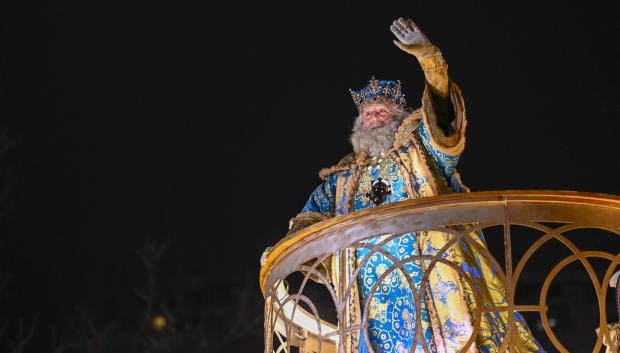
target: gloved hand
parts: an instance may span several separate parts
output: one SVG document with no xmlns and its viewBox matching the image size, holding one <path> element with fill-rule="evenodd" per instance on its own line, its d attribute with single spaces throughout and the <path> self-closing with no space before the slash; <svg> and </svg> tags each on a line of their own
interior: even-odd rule
<svg viewBox="0 0 620 353">
<path fill-rule="evenodd" d="M 447 97 L 449 90 L 448 85 L 449 81 L 447 71 L 447 66 L 438 48 L 432 44 L 426 36 L 415 23 L 410 19 L 405 20 L 401 17 L 393 22 L 390 28 L 392 32 L 397 38 L 394 42 L 400 49 L 415 56 L 418 60 L 424 72 L 427 81 L 430 85 L 434 93 L 442 97 Z"/>
<path fill-rule="evenodd" d="M 409 53 L 419 58 L 419 57 L 427 55 L 436 49 L 427 37 L 411 19 L 404 20 L 402 17 L 394 21 L 390 28 L 392 32 L 398 40 L 394 40 L 395 44 L 404 51 Z"/>
</svg>

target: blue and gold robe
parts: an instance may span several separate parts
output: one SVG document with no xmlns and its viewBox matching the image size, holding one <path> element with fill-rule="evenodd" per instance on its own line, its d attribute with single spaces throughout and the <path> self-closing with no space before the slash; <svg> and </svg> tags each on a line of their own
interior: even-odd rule
<svg viewBox="0 0 620 353">
<path fill-rule="evenodd" d="M 375 206 L 365 195 L 370 191 L 372 182 L 380 177 L 390 183 L 392 192 L 384 203 L 395 202 L 412 198 L 429 197 L 447 193 L 469 191 L 461 182 L 455 167 L 465 144 L 466 115 L 462 96 L 458 86 L 450 82 L 450 99 L 454 108 L 453 134 L 446 136 L 439 128 L 427 84 L 422 100 L 422 107 L 405 118 L 395 136 L 394 147 L 383 157 L 370 158 L 364 151 L 347 156 L 334 167 L 322 170 L 320 174 L 324 181 L 312 194 L 300 214 L 291 220 L 292 230 L 324 219 Z M 348 276 L 353 277 L 355 268 L 363 264 L 354 282 L 353 293 L 345 303 L 345 326 L 359 324 L 364 306 L 369 301 L 368 329 L 347 336 L 345 344 L 347 353 L 368 353 L 367 339 L 376 353 L 410 352 L 416 330 L 414 296 L 401 270 L 392 271 L 378 286 L 374 295 L 370 296 L 370 291 L 381 275 L 393 265 L 387 257 L 364 248 L 344 250 L 341 258 L 330 262 L 331 279 L 337 291 L 337 282 L 353 279 L 339 278 L 344 265 Z M 431 272 L 426 288 L 419 288 L 427 261 L 411 261 L 404 267 L 417 289 L 422 291 L 421 310 L 421 324 L 422 336 L 431 352 L 444 353 L 459 352 L 469 339 L 474 329 L 473 317 L 476 305 L 471 287 L 455 270 L 439 262 Z M 494 268 L 478 250 L 461 241 L 452 246 L 442 256 L 462 269 L 473 280 L 485 306 L 506 306 L 505 290 Z M 381 247 L 399 261 L 415 255 L 435 255 L 449 240 L 449 234 L 436 231 L 402 234 Z M 506 332 L 507 312 L 482 312 L 481 325 L 474 342 L 466 352 L 498 352 Z M 521 315 L 515 312 L 519 345 L 509 348 L 509 352 L 544 352 L 539 343 L 535 340 Z M 472 232 L 469 236 L 486 249 L 486 244 L 481 232 Z M 389 235 L 379 235 L 365 242 L 376 246 Z M 424 352 L 419 339 L 414 352 Z M 370 253 L 371 258 L 363 262 Z"/>
</svg>

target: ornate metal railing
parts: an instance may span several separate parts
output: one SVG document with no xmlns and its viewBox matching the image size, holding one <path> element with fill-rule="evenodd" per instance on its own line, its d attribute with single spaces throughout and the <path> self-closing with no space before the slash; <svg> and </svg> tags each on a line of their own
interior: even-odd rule
<svg viewBox="0 0 620 353">
<path fill-rule="evenodd" d="M 405 262 L 422 261 L 427 265 L 422 281 L 424 286 L 433 267 L 440 263 L 450 266 L 466 281 L 471 284 L 472 279 L 457 266 L 446 261 L 443 255 L 461 241 L 475 248 L 497 269 L 497 274 L 505 286 L 507 304 L 502 306 L 484 305 L 478 302 L 480 295 L 473 285 L 475 299 L 474 330 L 460 351 L 465 352 L 475 341 L 482 311 L 505 312 L 508 316 L 508 326 L 500 347 L 501 352 L 525 351 L 516 335 L 515 312 L 536 312 L 539 316 L 540 332 L 533 334 L 538 338 L 545 333 L 546 350 L 552 351 L 552 347 L 563 353 L 569 351 L 558 338 L 549 319 L 549 291 L 558 274 L 570 264 L 577 263 L 582 265 L 594 290 L 596 299 L 592 304 L 591 315 L 598 315 L 599 333 L 597 337 L 593 331 L 581 333 L 594 336 L 593 352 L 599 352 L 606 343 L 614 353 L 611 331 L 608 327 L 608 303 L 614 294 L 608 292 L 608 283 L 620 261 L 620 243 L 616 242 L 602 250 L 584 250 L 566 234 L 576 231 L 593 230 L 588 238 L 605 237 L 614 242 L 620 240 L 620 197 L 600 194 L 550 191 L 499 191 L 444 195 L 437 197 L 405 201 L 381 206 L 330 219 L 285 237 L 270 250 L 260 271 L 260 283 L 265 299 L 265 353 L 312 352 L 350 352 L 344 347 L 353 333 L 368 326 L 368 305 L 362 308 L 361 321 L 354 325 L 346 324 L 344 303 L 358 274 L 344 273 L 344 266 L 332 277 L 321 268 L 328 259 L 340 259 L 348 252 L 361 248 L 370 248 L 371 254 L 384 252 L 381 245 L 369 246 L 367 240 L 381 234 L 386 237 L 384 243 L 402 234 L 416 232 L 439 232 L 446 235 L 449 240 L 435 256 L 424 255 L 414 256 L 402 261 L 392 258 L 393 266 L 387 272 L 403 268 Z M 533 303 L 515 303 L 515 294 L 532 257 L 548 242 L 554 242 L 554 247 L 545 249 L 552 259 L 563 248 L 568 250 L 569 255 L 555 261 L 542 277 L 537 273 L 541 287 Z M 503 261 L 499 262 L 492 254 L 468 235 L 480 230 L 490 234 L 492 229 L 499 230 L 499 236 L 503 238 Z M 514 245 L 521 244 L 520 232 L 525 229 L 535 230 L 538 234 L 518 259 L 514 258 Z M 311 283 L 316 287 L 318 282 L 329 300 L 316 305 L 307 290 Z M 334 312 L 330 323 L 319 316 L 319 311 L 326 308 Z M 603 259 L 606 263 L 604 270 L 592 264 L 593 258 Z M 419 300 L 421 294 L 408 278 L 409 285 Z M 299 279 L 294 290 L 290 287 L 295 273 Z M 420 310 L 416 310 L 416 322 L 420 323 Z M 421 333 L 416 333 L 416 340 L 421 340 Z M 423 344 L 424 351 L 429 352 L 427 345 Z"/>
</svg>

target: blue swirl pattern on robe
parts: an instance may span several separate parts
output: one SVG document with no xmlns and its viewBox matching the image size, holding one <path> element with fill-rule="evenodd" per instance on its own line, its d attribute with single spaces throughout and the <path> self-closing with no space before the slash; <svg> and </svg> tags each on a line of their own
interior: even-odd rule
<svg viewBox="0 0 620 353">
<path fill-rule="evenodd" d="M 456 166 L 461 155 L 450 155 L 445 153 L 434 147 L 430 140 L 428 128 L 425 123 L 421 123 L 418 128 L 418 133 L 421 139 L 426 150 L 430 152 L 436 162 L 441 168 L 442 172 L 444 173 L 444 177 L 449 178 L 454 172 Z"/>
<path fill-rule="evenodd" d="M 370 297 L 372 287 L 377 283 L 386 270 L 393 268 L 393 262 L 383 254 L 374 252 L 362 266 L 358 278 L 362 307 L 370 300 L 368 320 L 368 337 L 376 353 L 409 351 L 413 343 L 416 327 L 416 316 L 414 296 L 407 278 L 401 270 L 396 268 L 393 272 L 389 273 L 377 287 L 375 293 Z M 390 158 L 385 158 L 365 170 L 360 179 L 355 197 L 354 210 L 359 210 L 375 206 L 365 194 L 371 189 L 372 182 L 380 177 L 391 185 L 392 193 L 384 203 L 396 202 L 408 198 L 406 187 L 403 179 L 395 162 Z M 381 248 L 398 261 L 420 254 L 416 234 L 408 233 L 395 238 L 384 244 Z M 424 291 L 421 303 L 421 321 L 424 339 L 427 344 L 433 342 L 433 333 L 429 315 L 426 305 L 426 295 Z M 405 272 L 419 291 L 423 273 L 419 261 L 411 261 L 404 265 Z M 358 248 L 356 252 L 358 267 L 372 251 L 367 248 Z M 388 236 L 376 236 L 364 242 L 370 245 L 378 245 Z M 367 352 L 366 342 L 361 339 L 359 353 Z M 415 351 L 423 351 L 422 343 L 418 340 Z M 431 352 L 437 352 L 431 344 Z"/>
<path fill-rule="evenodd" d="M 319 212 L 325 214 L 333 215 L 334 211 L 335 189 L 337 174 L 333 173 L 321 184 L 314 190 L 301 212 Z"/>
</svg>

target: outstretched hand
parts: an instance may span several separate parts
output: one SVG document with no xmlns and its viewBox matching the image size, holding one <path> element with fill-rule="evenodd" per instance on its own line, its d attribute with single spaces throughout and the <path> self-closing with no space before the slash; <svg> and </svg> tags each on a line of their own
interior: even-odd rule
<svg viewBox="0 0 620 353">
<path fill-rule="evenodd" d="M 394 40 L 394 43 L 402 50 L 417 56 L 426 52 L 432 45 L 424 33 L 418 27 L 413 20 L 409 19 L 406 20 L 402 17 L 394 21 L 390 28 L 392 32 L 398 40 Z"/>
<path fill-rule="evenodd" d="M 418 60 L 424 72 L 427 83 L 430 85 L 432 93 L 442 97 L 447 97 L 449 93 L 449 80 L 447 70 L 447 66 L 438 48 L 431 43 L 426 36 L 415 23 L 412 19 L 405 20 L 402 16 L 389 27 L 398 40 L 394 40 L 394 44 L 404 51 L 415 56 Z"/>
</svg>

